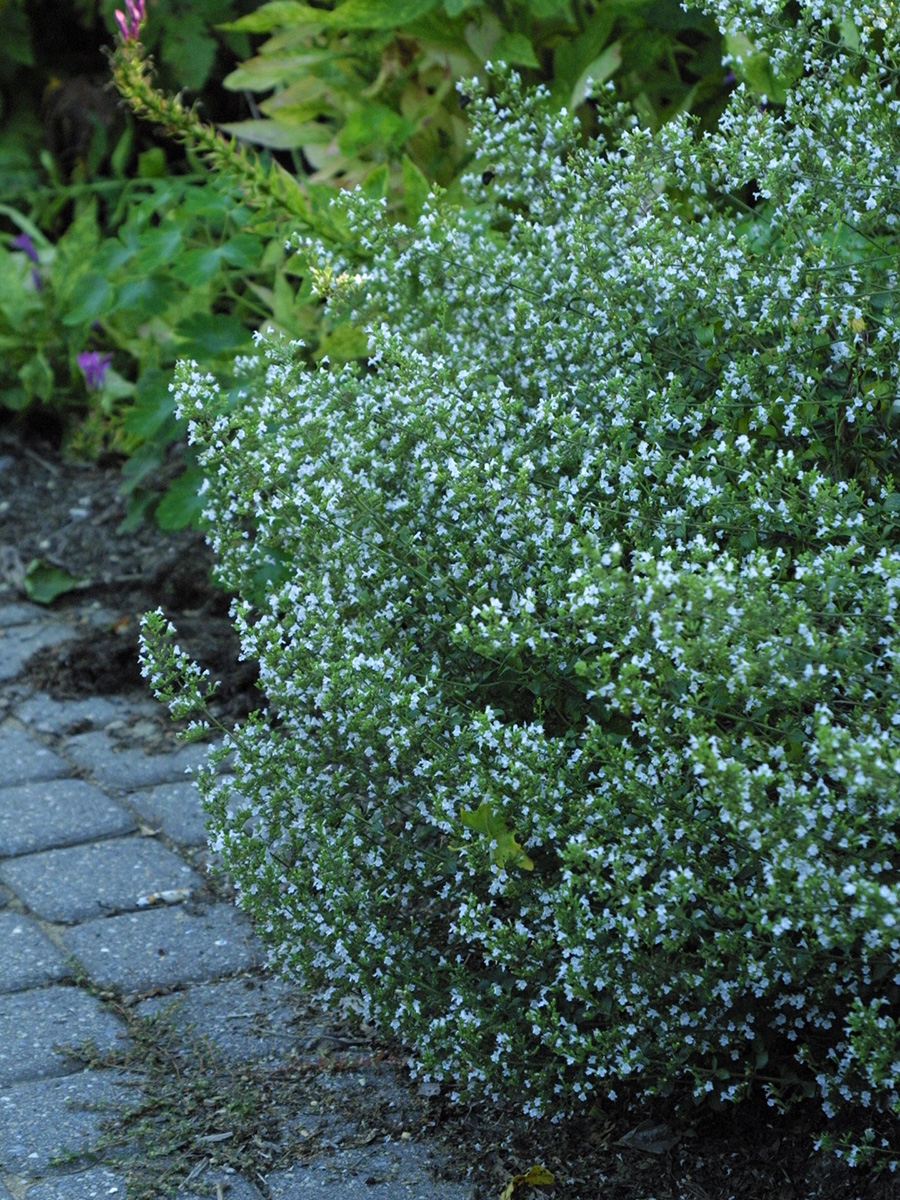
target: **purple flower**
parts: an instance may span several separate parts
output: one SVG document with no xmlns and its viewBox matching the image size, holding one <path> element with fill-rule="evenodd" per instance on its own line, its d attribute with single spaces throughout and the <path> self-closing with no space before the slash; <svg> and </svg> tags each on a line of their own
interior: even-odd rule
<svg viewBox="0 0 900 1200">
<path fill-rule="evenodd" d="M 111 354 L 94 351 L 80 352 L 76 357 L 76 361 L 84 373 L 87 387 L 91 390 L 100 389 L 103 385 L 105 376 L 111 360 Z"/>
<path fill-rule="evenodd" d="M 33 263 L 39 263 L 39 256 L 32 240 L 27 233 L 21 233 L 11 240 L 10 246 L 16 249 L 22 250 Z"/>
<path fill-rule="evenodd" d="M 117 9 L 114 14 L 124 42 L 138 40 L 140 25 L 145 17 L 145 0 L 125 0 L 125 12 Z"/>
</svg>

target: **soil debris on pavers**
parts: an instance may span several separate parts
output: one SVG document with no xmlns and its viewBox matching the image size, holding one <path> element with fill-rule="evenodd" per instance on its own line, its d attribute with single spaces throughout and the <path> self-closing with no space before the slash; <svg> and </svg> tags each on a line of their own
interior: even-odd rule
<svg viewBox="0 0 900 1200">
<path fill-rule="evenodd" d="M 329 1156 L 324 1155 L 304 1164 L 269 1174 L 266 1180 L 272 1200 L 472 1200 L 475 1193 L 471 1184 L 437 1179 L 434 1163 L 418 1144 L 408 1141 L 339 1151 Z"/>
<path fill-rule="evenodd" d="M 76 1046 L 89 1039 L 99 1047 L 112 1048 L 123 1033 L 123 1024 L 93 996 L 75 986 L 55 986 L 0 995 L 0 1085 L 71 1074 L 78 1066 L 62 1047 L 67 1045 Z M 0 1164 L 5 1161 L 0 1149 Z"/>
<path fill-rule="evenodd" d="M 70 774 L 70 769 L 65 761 L 25 731 L 5 723 L 0 729 L 0 761 L 3 765 L 2 782 L 5 787 L 37 781 L 57 779 Z"/>
<path fill-rule="evenodd" d="M 37 923 L 26 916 L 12 912 L 1 912 L 0 917 L 0 994 L 39 988 L 72 977 L 71 964 L 45 934 Z"/>
<path fill-rule="evenodd" d="M 170 782 L 183 781 L 190 770 L 205 764 L 209 748 L 202 745 L 190 745 L 179 748 L 173 753 L 149 755 L 137 749 L 120 749 L 106 732 L 94 731 L 71 738 L 67 744 L 66 753 L 83 771 L 87 772 L 100 784 L 123 791 Z"/>
<path fill-rule="evenodd" d="M 96 1166 L 70 1174 L 46 1178 L 28 1188 L 25 1194 L 25 1200 L 106 1200 L 113 1196 L 118 1200 L 126 1200 L 126 1183 L 124 1175 L 112 1168 L 104 1166 Z"/>
<path fill-rule="evenodd" d="M 8 857 L 77 844 L 91 839 L 131 833 L 138 827 L 134 817 L 95 786 L 83 780 L 69 778 L 22 784 L 12 787 L 0 787 L 0 857 Z"/>
<path fill-rule="evenodd" d="M 204 881 L 181 858 L 151 838 L 127 837 L 51 850 L 0 862 L 0 878 L 35 913 L 47 921 L 72 923 L 91 918 L 148 907 L 159 893 L 173 892 L 186 896 L 200 889 Z"/>
<path fill-rule="evenodd" d="M 57 647 L 60 643 L 73 639 L 76 635 L 67 626 L 45 619 L 41 622 L 27 625 L 15 623 L 0 627 L 0 682 L 12 680 L 21 674 L 31 658 L 42 651 Z"/>
<path fill-rule="evenodd" d="M 66 930 L 62 940 L 97 985 L 123 992 L 144 992 L 154 988 L 207 981 L 247 970 L 262 964 L 266 955 L 248 920 L 233 907 L 219 903 L 195 912 L 180 906 L 148 909 L 140 912 L 89 921 Z"/>
<path fill-rule="evenodd" d="M 115 720 L 121 718 L 123 711 L 133 712 L 138 707 L 134 701 L 128 702 L 120 698 L 110 698 L 102 695 L 63 701 L 42 693 L 33 696 L 16 707 L 16 717 L 25 725 L 39 733 L 73 735 L 98 729 L 102 730 Z M 148 700 L 140 709 L 158 708 L 155 702 Z"/>
<path fill-rule="evenodd" d="M 133 1088 L 129 1088 L 126 1073 L 111 1071 L 82 1071 L 65 1077 L 24 1082 L 5 1087 L 0 1095 L 0 1163 L 8 1174 L 37 1179 L 63 1166 L 70 1170 L 99 1140 L 104 1117 L 135 1100 Z"/>
<path fill-rule="evenodd" d="M 268 976 L 234 978 L 193 986 L 171 995 L 153 997 L 138 1003 L 134 1010 L 136 1017 L 157 1017 L 164 1012 L 169 1026 L 186 1036 L 194 1029 L 202 1031 L 225 1061 L 234 1062 L 274 1057 L 294 1048 L 298 1041 L 297 1020 L 296 988 L 283 980 Z"/>
</svg>

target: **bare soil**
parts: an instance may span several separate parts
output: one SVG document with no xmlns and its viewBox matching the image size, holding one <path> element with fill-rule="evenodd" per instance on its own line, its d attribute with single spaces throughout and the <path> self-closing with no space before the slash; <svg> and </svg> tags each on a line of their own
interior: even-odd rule
<svg viewBox="0 0 900 1200">
<path fill-rule="evenodd" d="M 84 623 L 84 633 L 63 647 L 37 653 L 26 668 L 29 683 L 57 698 L 93 695 L 121 695 L 145 690 L 137 668 L 137 632 L 140 613 L 161 605 L 178 626 L 181 642 L 222 681 L 222 716 L 237 719 L 261 703 L 252 664 L 238 662 L 236 641 L 227 616 L 229 601 L 210 581 L 210 553 L 197 532 L 164 533 L 147 524 L 127 534 L 118 529 L 126 511 L 117 462 L 83 463 L 65 460 L 53 446 L 32 434 L 0 433 L 0 603 L 24 600 L 23 578 L 30 562 L 37 557 L 91 583 L 54 601 L 53 607 Z M 763 1103 L 705 1117 L 663 1102 L 651 1110 L 629 1111 L 612 1105 L 581 1120 L 562 1123 L 528 1121 L 496 1105 L 453 1106 L 445 1096 L 419 1092 L 396 1066 L 400 1086 L 408 1086 L 424 1136 L 446 1153 L 448 1173 L 472 1180 L 477 1198 L 545 1196 L 573 1200 L 900 1200 L 900 1189 L 892 1175 L 846 1168 L 832 1156 L 814 1151 L 812 1131 L 821 1117 L 815 1106 L 795 1108 L 785 1117 Z M 351 1055 L 353 1073 L 383 1071 L 386 1064 L 406 1061 L 401 1047 L 386 1045 L 380 1050 Z M 512 1181 L 537 1163 L 553 1172 L 555 1184 L 535 1189 L 522 1182 L 507 1192 Z M 366 1089 L 358 1089 L 361 1120 L 378 1116 L 367 1109 Z"/>
</svg>

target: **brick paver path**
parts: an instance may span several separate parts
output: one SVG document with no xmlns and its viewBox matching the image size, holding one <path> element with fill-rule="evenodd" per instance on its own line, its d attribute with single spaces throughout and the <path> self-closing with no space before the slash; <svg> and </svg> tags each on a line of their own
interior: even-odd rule
<svg viewBox="0 0 900 1200">
<path fill-rule="evenodd" d="M 203 760 L 203 747 L 174 745 L 170 752 L 149 754 L 139 745 L 124 746 L 115 732 L 157 710 L 151 699 L 134 702 L 111 696 L 61 702 L 27 691 L 21 667 L 36 650 L 73 637 L 73 613 L 58 615 L 25 603 L 0 606 L 0 1200 L 83 1200 L 101 1196 L 127 1200 L 125 1180 L 116 1166 L 77 1158 L 97 1138 L 100 1109 L 127 1102 L 126 1083 L 114 1069 L 87 1070 L 60 1047 L 91 1039 L 102 1052 L 126 1036 L 121 1002 L 148 1014 L 180 998 L 180 1021 L 212 1039 L 226 1055 L 277 1061 L 298 1049 L 290 1020 L 299 1001 L 293 988 L 264 974 L 262 948 L 245 916 L 208 886 L 205 870 L 204 815 L 184 769 Z M 226 1196 L 231 1200 L 309 1200 L 470 1200 L 471 1188 L 433 1180 L 426 1147 L 412 1134 L 344 1152 L 337 1129 L 319 1157 L 254 1179 L 205 1171 L 178 1198 Z M 164 892 L 177 903 L 147 902 Z M 360 1086 L 383 1087 L 375 1073 Z M 63 1166 L 55 1162 L 61 1150 L 70 1155 Z"/>
</svg>

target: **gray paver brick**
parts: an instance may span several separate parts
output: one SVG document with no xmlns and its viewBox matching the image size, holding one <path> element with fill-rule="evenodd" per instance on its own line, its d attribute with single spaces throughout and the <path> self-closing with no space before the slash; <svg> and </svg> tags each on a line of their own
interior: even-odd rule
<svg viewBox="0 0 900 1200">
<path fill-rule="evenodd" d="M 100 783 L 113 788 L 128 791 L 137 788 L 185 779 L 187 767 L 196 767 L 206 762 L 207 748 L 201 745 L 187 745 L 172 754 L 147 755 L 138 749 L 121 749 L 103 732 L 90 732 L 69 739 L 67 753 L 78 766 L 89 773 Z"/>
<path fill-rule="evenodd" d="M 134 705 L 123 699 L 114 700 L 100 696 L 93 696 L 82 699 L 57 700 L 44 694 L 39 694 L 29 698 L 16 708 L 16 715 L 22 723 L 40 733 L 62 733 L 72 731 L 86 732 L 88 723 L 91 727 L 104 729 L 111 721 L 121 717 L 124 711 L 133 711 Z"/>
<path fill-rule="evenodd" d="M 69 774 L 69 769 L 65 762 L 25 731 L 5 724 L 0 730 L 0 785 L 8 787 L 17 784 L 56 778 Z"/>
<path fill-rule="evenodd" d="M 206 1200 L 216 1194 L 215 1182 L 221 1183 L 227 1200 L 262 1200 L 262 1194 L 256 1187 L 241 1176 L 212 1169 L 203 1173 L 193 1185 L 191 1191 L 178 1190 L 175 1200 Z"/>
<path fill-rule="evenodd" d="M 207 818 L 199 795 L 193 783 L 187 780 L 183 782 L 165 784 L 133 792 L 127 798 L 127 804 L 138 813 L 142 819 L 155 828 L 161 828 L 168 837 L 184 846 L 205 845 L 207 840 L 205 826 Z"/>
<path fill-rule="evenodd" d="M 79 988 L 59 986 L 0 995 L 0 1085 L 69 1074 L 78 1068 L 73 1060 L 55 1047 L 91 1039 L 101 1048 L 109 1048 L 114 1044 L 122 1029 L 120 1022 L 95 998 Z"/>
<path fill-rule="evenodd" d="M 50 921 L 71 923 L 88 918 L 138 908 L 140 899 L 161 891 L 200 887 L 202 880 L 178 856 L 151 838 L 129 837 L 47 851 L 0 862 L 0 877 L 34 913 Z"/>
<path fill-rule="evenodd" d="M 46 619 L 46 612 L 37 605 L 28 603 L 12 603 L 0 605 L 0 629 L 25 624 L 34 624 Z"/>
<path fill-rule="evenodd" d="M 96 1141 L 106 1112 L 85 1106 L 92 1105 L 122 1105 L 134 1101 L 134 1090 L 128 1088 L 123 1073 L 111 1071 L 84 1071 L 67 1077 L 23 1083 L 5 1088 L 0 1096 L 0 1163 L 7 1173 L 37 1178 L 48 1173 L 52 1158 L 64 1151 L 79 1152 L 87 1149 Z"/>
<path fill-rule="evenodd" d="M 361 1150 L 345 1151 L 282 1171 L 271 1172 L 266 1178 L 272 1200 L 362 1200 L 471 1200 L 473 1192 L 470 1184 L 434 1180 L 426 1153 L 413 1142 L 396 1142 L 386 1146 L 374 1146 Z"/>
<path fill-rule="evenodd" d="M 57 779 L 0 789 L 0 857 L 31 853 L 36 851 L 69 845 L 110 835 L 125 834 L 135 830 L 136 822 L 130 813 L 110 799 L 94 785 L 78 779 Z"/>
<path fill-rule="evenodd" d="M 78 1173 L 47 1178 L 31 1187 L 26 1191 L 26 1200 L 97 1200 L 104 1198 L 115 1197 L 119 1200 L 126 1200 L 126 1185 L 125 1176 L 106 1166 L 97 1166 Z"/>
<path fill-rule="evenodd" d="M 174 996 L 154 997 L 141 1002 L 134 1010 L 139 1017 L 151 1017 L 168 1010 L 173 1028 L 186 1032 L 192 1026 L 210 1040 L 225 1059 L 235 1061 L 256 1059 L 284 1054 L 296 1044 L 297 1036 L 291 1021 L 297 1013 L 290 1000 L 297 995 L 297 988 L 280 979 L 266 977 L 250 979 L 229 979 L 195 986 Z"/>
<path fill-rule="evenodd" d="M 14 679 L 21 671 L 26 661 L 40 649 L 72 639 L 75 635 L 71 629 L 59 623 L 45 621 L 40 623 L 14 624 L 0 627 L 0 682 Z"/>
<path fill-rule="evenodd" d="M 71 970 L 65 957 L 43 932 L 37 924 L 26 916 L 11 912 L 0 913 L 0 993 L 32 989 L 71 976 Z"/>
<path fill-rule="evenodd" d="M 14 1200 L 12 1195 L 0 1180 L 0 1200 Z"/>
<path fill-rule="evenodd" d="M 206 981 L 261 965 L 265 954 L 247 919 L 229 905 L 215 904 L 196 913 L 181 906 L 146 911 L 86 922 L 65 931 L 63 939 L 68 949 L 77 957 L 93 980 L 101 986 L 139 992 L 153 987 Z"/>
</svg>

